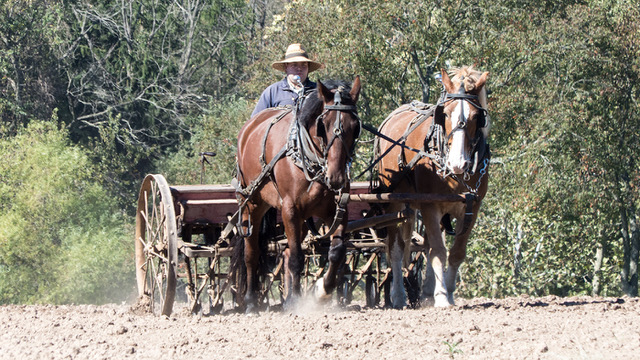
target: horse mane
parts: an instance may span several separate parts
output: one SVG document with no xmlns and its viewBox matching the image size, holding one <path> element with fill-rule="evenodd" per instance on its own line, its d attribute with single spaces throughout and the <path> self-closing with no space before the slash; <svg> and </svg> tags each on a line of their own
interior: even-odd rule
<svg viewBox="0 0 640 360">
<path fill-rule="evenodd" d="M 476 83 L 482 74 L 483 73 L 472 66 L 455 67 L 451 68 L 448 72 L 455 87 L 455 88 L 459 88 L 461 84 L 461 79 L 463 79 L 465 92 L 470 93 L 476 91 Z M 478 93 L 478 103 L 486 110 L 488 106 L 486 84 Z M 488 135 L 488 130 L 490 127 L 490 119 L 487 113 L 486 120 L 488 125 L 482 130 L 486 138 Z"/>
<path fill-rule="evenodd" d="M 322 112 L 323 104 L 322 100 L 318 96 L 318 89 L 316 86 L 306 97 L 298 117 L 300 123 L 305 125 L 309 124 L 313 124 L 313 122 L 318 116 Z M 349 105 L 353 105 L 354 103 L 350 95 L 351 87 L 351 83 L 341 80 L 326 80 L 322 82 L 323 86 L 335 93 L 336 89 L 341 89 L 340 95 L 341 95 L 342 104 Z"/>
</svg>

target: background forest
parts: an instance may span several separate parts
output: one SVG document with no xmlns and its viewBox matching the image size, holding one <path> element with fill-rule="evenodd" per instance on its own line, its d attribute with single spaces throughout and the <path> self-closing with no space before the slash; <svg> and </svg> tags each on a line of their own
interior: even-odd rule
<svg viewBox="0 0 640 360">
<path fill-rule="evenodd" d="M 351 79 L 360 74 L 364 87 L 359 106 L 362 120 L 377 126 L 393 108 L 415 99 L 435 103 L 440 90 L 433 76 L 440 68 L 467 65 L 489 72 L 492 160 L 490 186 L 461 271 L 458 296 L 561 295 L 638 295 L 639 225 L 640 87 L 640 6 L 632 0 L 470 0 L 385 1 L 381 0 L 99 0 L 0 0 L 0 303 L 100 303 L 126 300 L 134 294 L 133 227 L 137 191 L 146 173 L 163 173 L 171 184 L 200 183 L 199 152 L 212 150 L 218 154 L 206 168 L 205 183 L 229 183 L 235 163 L 235 139 L 240 126 L 247 120 L 262 89 L 282 76 L 269 65 L 282 57 L 288 43 L 299 42 L 327 68 L 311 74 L 312 80 Z M 371 134 L 366 134 L 357 151 L 356 175 L 370 160 Z"/>
</svg>

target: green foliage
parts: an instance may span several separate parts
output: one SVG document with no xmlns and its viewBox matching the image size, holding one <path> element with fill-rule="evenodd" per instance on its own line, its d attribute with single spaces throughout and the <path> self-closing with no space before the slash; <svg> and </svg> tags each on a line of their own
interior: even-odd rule
<svg viewBox="0 0 640 360">
<path fill-rule="evenodd" d="M 96 214 L 96 218 L 80 227 L 74 227 L 65 231 L 65 244 L 61 250 L 61 257 L 56 262 L 56 287 L 47 289 L 46 297 L 38 301 L 44 301 L 48 303 L 84 303 L 99 304 L 129 300 L 135 294 L 134 273 L 135 264 L 133 260 L 131 235 L 134 231 L 132 225 L 123 223 L 119 213 L 109 218 L 106 211 L 101 214 Z"/>
<path fill-rule="evenodd" d="M 55 69 L 57 65 L 51 44 L 46 40 L 52 38 L 55 31 L 53 24 L 57 22 L 60 14 L 59 3 L 52 1 L 33 0 L 35 1 L 1 1 L 0 6 L 0 92 L 0 117 L 6 125 L 8 133 L 13 133 L 21 126 L 28 123 L 33 118 L 47 119 L 59 100 L 64 97 L 65 81 Z"/>
<path fill-rule="evenodd" d="M 65 79 L 65 85 L 58 88 L 65 92 L 56 98 L 61 104 L 60 121 L 67 126 L 74 141 L 92 150 L 92 161 L 99 164 L 100 181 L 112 192 L 118 195 L 122 207 L 130 205 L 137 183 L 148 172 L 153 161 L 175 151 L 191 136 L 190 121 L 207 112 L 209 103 L 230 93 L 243 76 L 242 68 L 247 60 L 244 32 L 251 22 L 252 14 L 243 0 L 222 0 L 213 2 L 101 1 L 86 0 L 65 3 L 48 45 L 54 50 L 51 56 L 56 62 L 56 72 Z"/>
<path fill-rule="evenodd" d="M 521 32 L 520 26 L 503 28 L 505 49 L 522 57 L 515 69 L 492 80 L 506 85 L 493 92 L 491 103 L 495 144 L 491 187 L 470 248 L 469 265 L 462 275 L 464 280 L 463 293 L 468 296 L 488 293 L 495 296 L 516 295 L 521 293 L 569 295 L 596 292 L 607 295 L 619 295 L 621 291 L 618 276 L 620 268 L 625 269 L 622 258 L 633 264 L 633 236 L 628 236 L 628 253 L 622 253 L 625 233 L 632 234 L 623 218 L 637 219 L 638 192 L 629 181 L 637 178 L 638 141 L 634 133 L 640 119 L 636 106 L 630 106 L 632 94 L 637 94 L 638 69 L 630 53 L 637 53 L 638 41 L 631 39 L 639 30 L 623 17 L 611 17 L 617 7 L 609 8 L 611 4 L 594 6 L 572 5 L 545 21 L 550 9 L 527 10 L 529 17 L 536 20 L 528 30 Z M 591 289 L 596 266 L 601 266 L 598 275 L 603 288 Z M 602 264 L 595 264 L 595 251 L 602 246 L 606 256 Z"/>
<path fill-rule="evenodd" d="M 120 116 L 110 113 L 106 122 L 100 127 L 98 136 L 86 138 L 84 147 L 94 166 L 94 179 L 104 186 L 106 190 L 113 194 L 117 194 L 116 199 L 118 207 L 128 211 L 132 217 L 133 215 L 135 201 L 130 200 L 138 196 L 139 179 L 143 178 L 146 174 L 146 170 L 151 166 L 152 159 L 158 156 L 159 149 L 155 147 L 145 147 L 135 143 L 129 136 L 126 129 L 120 126 Z"/>
<path fill-rule="evenodd" d="M 475 64 L 482 69 L 488 57 L 486 49 L 474 50 L 473 45 L 484 39 L 475 39 L 488 32 L 473 32 L 483 24 L 478 21 L 478 2 L 440 1 L 345 1 L 341 0 L 319 1 L 302 0 L 290 2 L 265 31 L 264 40 L 267 44 L 261 53 L 260 60 L 248 69 L 253 76 L 245 85 L 249 89 L 257 92 L 276 79 L 269 63 L 280 58 L 289 43 L 302 42 L 314 57 L 325 64 L 326 68 L 310 75 L 312 79 L 334 78 L 350 80 L 359 74 L 364 85 L 359 104 L 360 115 L 364 121 L 373 125 L 379 125 L 390 112 L 402 104 L 417 100 L 435 103 L 440 93 L 440 84 L 435 81 L 433 75 L 449 65 L 458 66 Z M 354 172 L 360 174 L 370 159 L 368 148 L 359 151 L 355 159 Z M 371 140 L 372 136 L 365 132 L 363 140 Z"/>
<path fill-rule="evenodd" d="M 447 351 L 451 359 L 455 358 L 455 355 L 459 354 L 461 355 L 465 353 L 459 348 L 460 342 L 457 342 L 443 341 L 443 344 L 447 346 Z"/>
<path fill-rule="evenodd" d="M 392 2 L 382 1 L 297 1 L 287 4 L 283 13 L 277 17 L 265 35 L 270 46 L 266 48 L 258 68 L 253 70 L 262 85 L 272 81 L 273 71 L 264 72 L 270 61 L 280 58 L 288 43 L 303 42 L 313 55 L 326 65 L 326 69 L 312 74 L 312 78 L 341 78 L 349 81 L 357 74 L 361 74 L 365 87 L 362 109 L 369 120 L 377 125 L 394 108 L 413 99 L 433 100 L 428 91 L 433 84 L 431 76 L 445 61 L 440 57 L 449 50 L 450 42 L 445 39 L 456 36 L 469 25 L 463 21 L 471 14 L 472 6 L 458 7 L 459 2 L 430 1 L 417 3 L 409 1 Z M 453 65 L 463 64 L 456 61 Z"/>
<path fill-rule="evenodd" d="M 193 135 L 188 141 L 184 141 L 176 152 L 164 158 L 156 164 L 156 168 L 166 177 L 168 182 L 172 184 L 199 184 L 201 180 L 202 168 L 202 152 L 216 152 L 216 157 L 207 157 L 207 161 L 204 165 L 204 177 L 201 181 L 206 184 L 228 184 L 235 172 L 236 160 L 236 142 L 237 136 L 242 126 L 250 117 L 254 104 L 242 98 L 230 98 L 213 105 L 211 112 L 195 121 L 191 129 Z"/>
<path fill-rule="evenodd" d="M 56 303 L 113 301 L 122 299 L 122 294 L 114 295 L 113 289 L 124 289 L 126 284 L 132 286 L 131 277 L 133 269 L 130 262 L 131 255 L 124 242 L 123 224 L 120 212 L 116 210 L 114 201 L 93 178 L 93 168 L 86 153 L 80 149 L 69 144 L 66 131 L 58 129 L 54 124 L 34 121 L 14 137 L 0 142 L 0 260 L 0 303 L 46 302 L 51 301 Z"/>
</svg>

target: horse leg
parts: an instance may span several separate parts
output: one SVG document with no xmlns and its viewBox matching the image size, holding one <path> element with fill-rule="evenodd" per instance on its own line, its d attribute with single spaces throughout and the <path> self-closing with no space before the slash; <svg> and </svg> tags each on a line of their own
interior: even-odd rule
<svg viewBox="0 0 640 360">
<path fill-rule="evenodd" d="M 455 240 L 449 252 L 448 265 L 445 275 L 446 286 L 448 291 L 448 300 L 450 304 L 454 305 L 454 292 L 456 288 L 457 273 L 460 265 L 465 260 L 468 241 L 473 225 L 475 222 L 475 214 L 465 233 L 459 234 L 463 229 L 463 218 L 458 218 L 456 226 L 456 235 Z"/>
<path fill-rule="evenodd" d="M 404 276 L 403 267 L 405 269 L 409 258 L 410 247 L 409 243 L 411 239 L 414 221 L 413 216 L 397 226 L 388 227 L 388 250 L 391 263 L 392 276 L 391 293 L 391 300 L 393 308 L 398 309 L 402 309 L 406 304 L 406 293 L 404 285 Z"/>
<path fill-rule="evenodd" d="M 337 276 L 339 269 L 343 266 L 346 256 L 346 245 L 344 241 L 344 234 L 345 228 L 344 223 L 337 228 L 336 233 L 341 235 L 333 235 L 331 238 L 331 244 L 328 255 L 329 263 L 329 267 L 325 275 L 316 282 L 315 287 L 315 294 L 317 299 L 323 302 L 330 300 L 333 292 L 337 285 Z"/>
<path fill-rule="evenodd" d="M 244 260 L 247 272 L 247 276 L 246 281 L 247 287 L 244 299 L 246 306 L 246 312 L 250 313 L 258 311 L 259 287 L 259 277 L 258 270 L 260 254 L 259 237 L 259 233 L 258 229 L 264 213 L 268 208 L 255 206 L 251 205 L 247 205 L 247 207 L 243 213 L 243 218 L 251 220 L 251 228 L 245 219 L 243 223 L 243 231 L 245 235 L 248 231 L 252 234 L 244 239 Z"/>
<path fill-rule="evenodd" d="M 284 225 L 287 238 L 288 248 L 288 265 L 284 275 L 288 281 L 286 292 L 285 305 L 288 308 L 292 308 L 301 294 L 301 274 L 304 264 L 305 257 L 301 247 L 303 223 L 294 206 L 284 204 L 281 211 L 282 218 Z"/>
<path fill-rule="evenodd" d="M 440 222 L 437 216 L 433 216 L 428 212 L 423 210 L 422 213 L 424 217 L 425 231 L 425 238 L 428 240 L 430 249 L 429 254 L 430 264 L 432 268 L 435 284 L 433 294 L 435 307 L 448 307 L 450 304 L 447 297 L 448 293 L 444 275 L 447 251 L 445 245 L 445 239 L 440 227 Z"/>
<path fill-rule="evenodd" d="M 425 267 L 425 273 L 421 287 L 422 288 L 421 293 L 421 300 L 425 300 L 433 297 L 434 293 L 435 283 L 435 278 L 433 269 L 431 265 L 431 258 L 429 254 L 428 240 L 425 239 L 425 242 L 427 242 L 427 247 L 425 251 L 427 259 Z"/>
</svg>

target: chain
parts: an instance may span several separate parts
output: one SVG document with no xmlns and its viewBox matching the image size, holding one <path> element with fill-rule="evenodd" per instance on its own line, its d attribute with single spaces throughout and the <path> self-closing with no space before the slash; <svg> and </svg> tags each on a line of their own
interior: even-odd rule
<svg viewBox="0 0 640 360">
<path fill-rule="evenodd" d="M 489 163 L 489 158 L 485 158 L 483 162 L 483 166 L 480 170 L 480 176 L 477 181 L 475 185 L 475 189 L 472 189 L 466 182 L 462 182 L 469 191 L 474 194 L 476 193 L 478 188 L 480 187 L 482 179 L 486 173 Z"/>
</svg>

